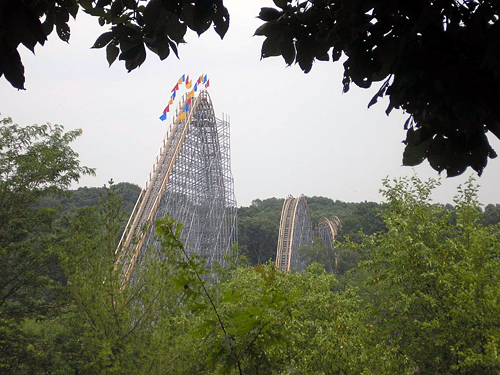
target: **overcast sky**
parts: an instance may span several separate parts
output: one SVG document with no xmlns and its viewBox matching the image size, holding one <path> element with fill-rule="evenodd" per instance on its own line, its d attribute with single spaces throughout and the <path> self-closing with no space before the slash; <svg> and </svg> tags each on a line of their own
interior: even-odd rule
<svg viewBox="0 0 500 375">
<path fill-rule="evenodd" d="M 151 52 L 142 67 L 128 74 L 123 63 L 118 61 L 109 69 L 104 50 L 93 50 L 89 48 L 104 30 L 99 27 L 96 20 L 80 13 L 73 25 L 69 44 L 60 41 L 54 33 L 44 47 L 36 47 L 36 57 L 26 50 L 21 53 L 26 70 L 26 91 L 17 91 L 2 77 L 0 81 L 0 113 L 21 125 L 50 122 L 64 125 L 66 129 L 83 128 L 83 135 L 74 145 L 84 165 L 96 168 L 97 177 L 84 177 L 77 186 L 101 186 L 111 179 L 135 183 L 143 186 L 166 130 L 166 123 L 158 119 L 169 99 L 172 87 L 183 73 L 194 78 L 205 72 L 210 80 L 209 92 L 217 115 L 229 114 L 231 122 L 232 169 L 238 206 L 247 206 L 255 198 L 284 197 L 288 195 L 324 196 L 344 201 L 380 201 L 381 180 L 416 173 L 420 178 L 439 177 L 425 162 L 414 169 L 402 166 L 405 113 L 394 111 L 388 118 L 385 114 L 386 101 L 367 109 L 367 105 L 376 89 L 364 90 L 353 87 L 349 93 L 342 94 L 342 63 L 317 62 L 307 76 L 296 66 L 287 67 L 281 57 L 260 60 L 260 50 L 263 38 L 251 36 L 261 23 L 256 17 L 263 6 L 272 6 L 272 0 L 247 1 L 225 0 L 231 16 L 230 29 L 222 42 L 212 28 L 200 37 L 190 30 L 186 38 L 188 43 L 179 47 L 180 61 L 173 56 L 162 62 Z M 498 158 L 490 161 L 479 181 L 481 203 L 499 203 L 500 162 Z M 447 179 L 442 175 L 442 186 L 434 195 L 436 202 L 451 202 L 457 186 L 471 174 L 470 170 L 459 178 Z M 500 153 L 500 141 L 491 138 L 491 145 Z"/>
</svg>

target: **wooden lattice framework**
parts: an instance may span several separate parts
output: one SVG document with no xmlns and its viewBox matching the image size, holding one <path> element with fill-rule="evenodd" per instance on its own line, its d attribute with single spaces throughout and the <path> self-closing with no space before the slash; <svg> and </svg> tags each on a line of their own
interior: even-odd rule
<svg viewBox="0 0 500 375">
<path fill-rule="evenodd" d="M 206 259 L 209 269 L 217 262 L 223 264 L 223 255 L 229 252 L 233 243 L 237 239 L 236 206 L 230 163 L 229 134 L 229 118 L 217 119 L 208 92 L 202 89 L 191 102 L 190 110 L 180 118 L 177 115 L 166 133 L 146 184 L 139 197 L 122 236 L 117 250 L 118 256 L 117 268 L 121 270 L 125 283 L 129 280 L 136 264 L 145 256 L 158 256 L 159 244 L 154 235 L 154 221 L 167 215 L 183 223 L 181 238 L 188 254 L 195 253 Z M 176 114 L 180 115 L 188 102 L 188 98 L 184 95 L 179 103 Z"/>
</svg>

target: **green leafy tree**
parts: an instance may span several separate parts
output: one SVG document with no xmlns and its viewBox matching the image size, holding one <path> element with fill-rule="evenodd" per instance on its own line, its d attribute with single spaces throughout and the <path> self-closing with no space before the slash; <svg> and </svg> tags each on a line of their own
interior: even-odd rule
<svg viewBox="0 0 500 375">
<path fill-rule="evenodd" d="M 238 226 L 239 248 L 241 252 L 245 254 L 252 265 L 262 264 L 275 259 L 277 246 L 281 213 L 283 203 L 283 199 L 271 198 L 263 200 L 255 199 L 249 207 L 240 207 L 238 210 Z"/>
<path fill-rule="evenodd" d="M 482 223 L 487 226 L 488 225 L 495 225 L 500 223 L 500 204 L 492 205 L 494 204 L 488 204 L 484 209 L 483 216 L 481 220 Z"/>
<path fill-rule="evenodd" d="M 171 265 L 179 255 L 179 249 L 171 246 L 178 243 L 175 237 L 169 237 L 169 233 L 163 235 L 164 240 L 161 249 L 151 249 L 159 256 L 155 257 L 144 256 L 136 265 L 132 278 L 124 287 L 118 255 L 116 251 L 122 223 L 121 198 L 117 196 L 115 187 L 111 183 L 100 206 L 80 209 L 73 218 L 68 220 L 62 246 L 65 248 L 63 266 L 68 281 L 67 288 L 71 298 L 71 305 L 66 315 L 74 321 L 67 326 L 80 345 L 73 347 L 73 353 L 66 353 L 74 365 L 72 372 L 84 374 L 135 374 L 140 373 L 163 374 L 165 369 L 164 365 L 169 346 L 177 332 L 171 319 L 179 309 L 179 293 L 174 286 L 175 270 Z"/>
<path fill-rule="evenodd" d="M 70 147 L 70 143 L 81 134 L 81 129 L 64 133 L 62 126 L 49 124 L 37 126 L 19 127 L 9 117 L 1 120 L 0 136 L 0 373 L 22 373 L 29 365 L 34 357 L 30 350 L 31 338 L 24 333 L 23 322 L 27 319 L 43 319 L 58 313 L 64 305 L 64 301 L 61 297 L 62 272 L 59 265 L 58 237 L 54 222 L 56 216 L 54 209 L 36 208 L 37 201 L 45 196 L 64 193 L 73 181 L 77 181 L 82 174 L 94 174 L 92 169 L 80 166 L 77 154 Z"/>
<path fill-rule="evenodd" d="M 184 41 L 184 37 L 188 28 L 201 35 L 213 24 L 215 31 L 223 38 L 229 26 L 229 14 L 222 0 L 206 0 L 202 1 L 184 0 L 163 1 L 158 0 L 21 0 L 16 1 L 2 0 L 0 4 L 0 78 L 2 74 L 15 88 L 24 89 L 24 69 L 18 49 L 21 44 L 33 52 L 38 44 L 43 45 L 55 28 L 60 39 L 69 43 L 70 36 L 69 17 L 75 18 L 80 9 L 92 16 L 97 18 L 101 26 L 107 25 L 110 29 L 101 35 L 96 41 L 93 48 L 106 48 L 107 61 L 111 65 L 117 58 L 125 63 L 125 67 L 129 72 L 137 68 L 145 61 L 147 53 L 146 48 L 157 55 L 162 60 L 166 59 L 172 51 L 178 58 L 177 46 Z"/>
<path fill-rule="evenodd" d="M 479 223 L 481 214 L 477 200 L 477 189 L 471 180 L 460 189 L 455 201 L 455 213 L 440 206 L 431 204 L 430 194 L 438 183 L 432 180 L 425 183 L 414 177 L 409 180 L 384 181 L 383 194 L 389 203 L 383 215 L 388 231 L 367 238 L 364 244 L 368 260 L 364 263 L 365 269 L 370 270 L 368 282 L 372 285 L 372 320 L 379 338 L 389 350 L 397 350 L 401 355 L 399 359 L 408 372 L 428 374 L 444 373 L 451 374 L 494 374 L 500 370 L 500 362 L 497 353 L 500 337 L 499 299 L 500 295 L 500 271 L 498 254 L 500 239 L 497 227 L 485 227 Z"/>
<path fill-rule="evenodd" d="M 305 73 L 309 72 L 315 60 L 336 62 L 344 55 L 344 92 L 348 91 L 352 82 L 360 88 L 370 88 L 374 83 L 382 82 L 368 106 L 375 104 L 380 97 L 388 96 L 387 115 L 395 108 L 402 108 L 409 116 L 403 127 L 407 130 L 402 164 L 411 166 L 420 164 L 425 158 L 436 171 L 447 171 L 448 176 L 460 175 L 469 167 L 481 174 L 489 158 L 497 157 L 487 138 L 488 131 L 500 139 L 500 112 L 495 99 L 500 87 L 500 46 L 497 42 L 500 34 L 500 3 L 495 0 L 464 0 L 410 1 L 356 0 L 349 1 L 337 0 L 273 0 L 277 8 L 262 8 L 259 17 L 264 23 L 254 34 L 266 37 L 262 47 L 262 57 L 282 56 L 288 65 L 296 62 Z"/>
<path fill-rule="evenodd" d="M 315 263 L 321 264 L 325 268 L 326 272 L 333 273 L 338 276 L 345 274 L 348 271 L 355 268 L 361 259 L 361 253 L 349 247 L 337 242 L 332 247 L 325 244 L 322 238 L 316 237 L 311 245 L 302 247 L 298 249 L 301 259 L 308 265 Z"/>
<path fill-rule="evenodd" d="M 238 234 L 239 240 L 242 245 L 241 248 L 248 258 L 251 264 L 255 265 L 264 263 L 271 259 L 274 260 L 276 256 L 277 241 L 279 229 L 279 221 L 275 222 L 263 217 L 244 217 L 238 219 Z"/>
<path fill-rule="evenodd" d="M 7 118 L 2 120 L 0 131 L 0 252 L 1 259 L 0 308 L 3 311 L 14 309 L 20 313 L 30 310 L 29 306 L 35 303 L 34 297 L 37 290 L 50 281 L 47 277 L 51 275 L 51 261 L 54 256 L 52 243 L 54 233 L 53 229 L 54 209 L 39 209 L 32 207 L 40 198 L 52 194 L 63 193 L 73 181 L 77 181 L 82 174 L 94 174 L 93 170 L 79 165 L 78 156 L 68 145 L 81 134 L 81 129 L 64 133 L 63 127 L 56 125 L 36 125 L 23 128 L 13 123 L 11 119 Z"/>
</svg>

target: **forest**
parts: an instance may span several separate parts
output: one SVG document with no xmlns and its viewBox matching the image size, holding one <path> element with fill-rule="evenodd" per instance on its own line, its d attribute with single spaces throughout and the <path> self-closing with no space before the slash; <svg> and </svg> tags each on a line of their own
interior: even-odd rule
<svg viewBox="0 0 500 375">
<path fill-rule="evenodd" d="M 323 197 L 308 197 L 314 224 L 322 217 L 339 216 L 343 228 L 333 249 L 317 243 L 300 251 L 310 264 L 304 271 L 285 273 L 275 268 L 274 261 L 282 198 L 255 199 L 249 207 L 239 208 L 239 242 L 224 264 L 210 272 L 203 267 L 203 258 L 185 256 L 179 236 L 180 224 L 167 217 L 155 222 L 164 260 L 146 259 L 139 264 L 135 281 L 123 288 L 119 273 L 115 271 L 117 241 L 140 189 L 131 183 L 110 183 L 102 188 L 81 188 L 71 192 L 70 184 L 95 170 L 81 165 L 70 144 L 82 133 L 78 130 L 65 132 L 61 126 L 48 125 L 20 127 L 7 118 L 0 129 L 0 374 L 491 374 L 500 372 L 500 263 L 497 252 L 500 248 L 500 204 L 483 207 L 477 200 L 477 186 L 473 177 L 457 190 L 453 206 L 433 203 L 431 195 L 439 180 L 420 181 L 419 177 L 387 179 L 382 182 L 383 203 L 348 203 Z M 326 251 L 335 251 L 343 262 L 335 269 L 326 260 Z"/>
</svg>

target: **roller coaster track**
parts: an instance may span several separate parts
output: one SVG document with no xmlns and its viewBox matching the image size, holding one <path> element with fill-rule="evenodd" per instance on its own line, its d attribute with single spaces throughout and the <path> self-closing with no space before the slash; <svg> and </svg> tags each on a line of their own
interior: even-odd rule
<svg viewBox="0 0 500 375">
<path fill-rule="evenodd" d="M 313 241 L 311 220 L 306 198 L 303 195 L 298 198 L 294 198 L 290 194 L 284 202 L 281 216 L 277 251 L 276 264 L 278 268 L 287 272 L 293 269 L 301 270 L 304 266 L 297 251 L 300 247 L 310 245 Z"/>
<path fill-rule="evenodd" d="M 212 267 L 215 262 L 222 263 L 224 254 L 230 251 L 230 247 L 236 239 L 236 202 L 234 194 L 229 155 L 229 122 L 226 118 L 216 119 L 211 100 L 206 90 L 201 90 L 194 100 L 189 110 L 182 119 L 176 116 L 164 138 L 145 187 L 139 196 L 116 251 L 118 255 L 117 267 L 121 270 L 125 284 L 129 280 L 137 263 L 144 256 L 148 255 L 158 256 L 159 243 L 155 238 L 153 222 L 166 214 L 183 224 L 181 238 L 188 254 L 196 253 L 207 259 L 207 266 Z M 188 98 L 183 96 L 178 108 L 185 108 Z"/>
<path fill-rule="evenodd" d="M 299 270 L 303 269 L 305 265 L 298 252 L 299 248 L 313 244 L 313 233 L 309 210 L 305 196 L 302 195 L 298 198 L 289 195 L 284 202 L 281 215 L 276 261 L 276 266 L 280 269 L 287 272 L 294 269 Z M 327 247 L 333 248 L 333 243 L 341 225 L 339 218 L 335 217 L 331 219 L 327 218 L 322 218 L 314 230 L 314 235 L 321 238 Z M 334 263 L 337 264 L 337 258 Z"/>
<path fill-rule="evenodd" d="M 319 222 L 315 230 L 315 236 L 320 237 L 323 241 L 325 246 L 329 247 L 333 247 L 333 243 L 337 234 L 338 234 L 341 225 L 340 221 L 338 217 L 332 218 L 322 218 Z"/>
</svg>

